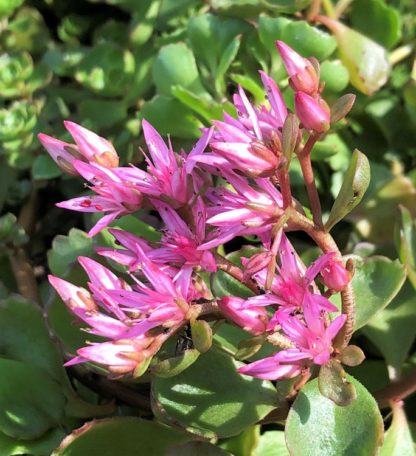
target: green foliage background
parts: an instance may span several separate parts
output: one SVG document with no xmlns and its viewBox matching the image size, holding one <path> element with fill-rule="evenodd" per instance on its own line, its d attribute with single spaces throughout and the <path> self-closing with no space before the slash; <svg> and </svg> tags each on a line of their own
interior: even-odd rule
<svg viewBox="0 0 416 456">
<path fill-rule="evenodd" d="M 113 141 L 123 163 L 141 164 L 141 120 L 144 116 L 164 135 L 170 135 L 175 146 L 188 148 L 211 119 L 221 118 L 223 110 L 233 113 L 230 97 L 240 83 L 258 103 L 265 100 L 258 72 L 260 68 L 275 77 L 289 106 L 293 104 L 283 65 L 273 45 L 280 38 L 306 57 L 314 56 L 320 59 L 325 98 L 331 103 L 346 90 L 358 94 L 351 116 L 316 145 L 313 155 L 324 211 L 327 215 L 342 184 L 354 147 L 364 151 L 371 161 L 372 181 L 362 203 L 334 228 L 334 235 L 345 253 L 362 256 L 355 282 L 361 326 L 354 339 L 365 350 L 368 360 L 350 371 L 371 393 L 404 374 L 416 364 L 416 224 L 416 120 L 415 7 L 412 0 L 383 0 L 323 1 L 323 13 L 329 15 L 344 5 L 341 22 L 349 28 L 337 33 L 307 19 L 310 0 L 0 0 L 0 212 L 0 396 L 0 455 L 49 455 L 68 433 L 94 418 L 117 416 L 88 425 L 80 437 L 67 441 L 55 455 L 124 454 L 184 455 L 189 454 L 259 456 L 288 455 L 280 423 L 261 427 L 256 423 L 276 406 L 270 395 L 271 382 L 243 382 L 235 372 L 235 360 L 215 350 L 199 358 L 196 364 L 181 374 L 184 384 L 195 382 L 187 400 L 198 412 L 184 411 L 170 392 L 178 379 L 157 380 L 152 383 L 153 411 L 160 421 L 176 425 L 169 428 L 142 418 L 150 416 L 138 408 L 108 402 L 76 375 L 70 381 L 62 366 L 62 354 L 72 353 L 91 338 L 80 331 L 45 282 L 48 271 L 80 284 L 87 280 L 75 264 L 77 255 L 93 255 L 93 242 L 83 233 L 92 220 L 56 209 L 54 203 L 83 192 L 82 182 L 62 174 L 35 138 L 39 131 L 70 141 L 62 120 L 71 119 Z M 398 411 L 387 434 L 383 455 L 414 455 L 410 432 L 416 425 L 415 401 L 410 398 L 406 408 L 409 421 Z M 123 217 L 114 224 L 153 240 L 157 239 L 157 222 L 147 215 Z M 226 324 L 215 336 L 217 345 L 235 354 L 244 333 Z M 219 294 L 248 292 L 226 276 L 216 276 L 213 285 Z M 294 160 L 290 173 L 297 197 L 306 202 L 300 169 Z M 204 377 L 216 375 L 211 365 L 221 365 L 218 382 L 229 383 L 229 394 L 204 383 Z M 301 238 L 297 244 L 307 262 L 317 254 Z M 130 389 L 149 397 L 148 376 Z M 339 412 L 337 428 L 350 426 L 348 413 Z M 237 399 L 247 395 L 252 399 L 240 411 Z M 292 413 L 289 434 L 300 432 Z M 340 447 L 337 454 L 368 455 Z M 111 244 L 110 236 L 104 231 L 97 242 Z M 307 394 L 319 403 L 320 399 L 309 384 Z M 338 442 L 345 442 L 349 435 L 338 434 Z M 366 396 L 367 411 L 374 406 Z M 202 391 L 211 390 L 208 400 Z M 194 441 L 197 435 L 206 441 Z"/>
</svg>

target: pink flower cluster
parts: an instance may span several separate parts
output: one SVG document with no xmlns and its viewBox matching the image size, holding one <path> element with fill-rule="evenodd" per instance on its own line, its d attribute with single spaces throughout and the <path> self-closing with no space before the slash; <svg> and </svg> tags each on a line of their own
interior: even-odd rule
<svg viewBox="0 0 416 456">
<path fill-rule="evenodd" d="M 68 174 L 79 175 L 88 182 L 89 194 L 60 203 L 59 207 L 82 212 L 96 212 L 104 214 L 88 234 L 93 237 L 117 218 L 142 208 L 156 210 L 165 226 L 159 243 L 151 243 L 129 232 L 108 228 L 120 248 L 97 248 L 97 253 L 124 266 L 129 284 L 98 262 L 81 256 L 78 260 L 89 277 L 88 290 L 51 275 L 50 282 L 71 311 L 88 326 L 91 333 L 107 339 L 79 349 L 77 355 L 67 365 L 89 361 L 103 365 L 116 374 L 141 374 L 165 341 L 198 316 L 195 312 L 198 302 L 214 299 L 200 273 L 215 273 L 219 267 L 214 249 L 238 236 L 257 235 L 263 244 L 262 251 L 251 258 L 243 258 L 243 277 L 258 284 L 259 295 L 246 299 L 230 296 L 219 299 L 218 305 L 225 317 L 254 335 L 280 336 L 287 346 L 273 356 L 244 366 L 239 372 L 268 380 L 295 376 L 312 363 L 327 364 L 333 351 L 332 341 L 345 322 L 345 316 L 331 317 L 338 310 L 321 292 L 315 281 L 316 277 L 332 292 L 341 291 L 351 278 L 335 253 L 327 253 L 306 269 L 282 229 L 275 230 L 285 210 L 277 175 L 282 159 L 282 130 L 289 112 L 277 85 L 266 73 L 259 72 L 269 102 L 259 107 L 252 105 L 242 87 L 234 97 L 235 118 L 225 112 L 223 121 L 213 121 L 214 127 L 204 130 L 202 136 L 189 153 L 175 151 L 145 119 L 142 123 L 144 138 L 147 145 L 146 170 L 133 166 L 119 166 L 119 158 L 112 144 L 94 133 L 72 122 L 64 122 L 75 143 L 70 144 L 43 134 L 38 137 L 55 162 Z M 329 108 L 320 96 L 318 62 L 303 58 L 282 42 L 277 42 L 277 47 L 286 66 L 295 95 L 295 111 L 305 135 L 325 132 L 329 127 Z"/>
</svg>

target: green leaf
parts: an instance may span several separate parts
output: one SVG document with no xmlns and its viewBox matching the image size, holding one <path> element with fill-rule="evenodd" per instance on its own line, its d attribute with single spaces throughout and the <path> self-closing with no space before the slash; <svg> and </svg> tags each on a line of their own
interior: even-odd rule
<svg viewBox="0 0 416 456">
<path fill-rule="evenodd" d="M 297 397 L 289 413 L 286 424 L 285 435 L 290 454 L 308 456 L 363 456 L 377 455 L 377 451 L 383 440 L 383 421 L 375 400 L 361 384 L 351 376 L 346 378 L 355 386 L 358 398 L 346 407 L 341 407 L 319 393 L 318 379 L 313 380 L 305 385 Z"/>
<path fill-rule="evenodd" d="M 407 282 L 403 287 L 398 295 L 388 307 L 371 319 L 363 330 L 365 335 L 379 348 L 386 360 L 387 364 L 395 368 L 399 371 L 405 361 L 416 335 L 416 295 L 413 287 Z"/>
<path fill-rule="evenodd" d="M 350 374 L 366 387 L 372 394 L 390 384 L 390 380 L 389 377 L 386 363 L 383 361 L 375 361 L 370 359 L 366 361 L 360 365 L 352 368 L 347 368 L 347 372 Z"/>
<path fill-rule="evenodd" d="M 69 274 L 74 264 L 77 264 L 77 258 L 81 255 L 88 256 L 92 254 L 92 239 L 84 232 L 76 228 L 72 228 L 69 232 L 67 236 L 61 235 L 56 236 L 52 243 L 52 249 L 47 252 L 48 264 L 50 269 L 53 274 L 62 277 L 64 277 Z"/>
<path fill-rule="evenodd" d="M 82 101 L 78 106 L 80 117 L 89 119 L 93 123 L 94 129 L 99 130 L 110 127 L 119 122 L 122 122 L 127 116 L 127 105 L 120 100 L 115 101 L 109 100 L 88 99 Z"/>
<path fill-rule="evenodd" d="M 379 456 L 415 456 L 416 454 L 415 448 L 404 409 L 402 404 L 397 403 L 393 405 L 393 419 L 391 424 L 385 435 L 384 443 L 380 451 Z"/>
<path fill-rule="evenodd" d="M 395 8 L 386 4 L 384 0 L 355 0 L 352 5 L 350 17 L 351 23 L 354 29 L 373 39 L 385 47 L 390 48 L 396 44 L 400 40 L 402 33 L 402 21 L 399 11 Z"/>
<path fill-rule="evenodd" d="M 193 349 L 189 349 L 184 351 L 181 355 L 162 360 L 151 366 L 151 373 L 159 377 L 166 378 L 172 377 L 178 375 L 190 366 L 199 358 L 200 354 L 199 350 Z"/>
<path fill-rule="evenodd" d="M 53 450 L 62 440 L 66 435 L 63 430 L 57 428 L 47 432 L 38 439 L 32 440 L 19 440 L 8 436 L 0 432 L 0 453 L 3 456 L 29 455 L 34 456 L 49 456 Z"/>
<path fill-rule="evenodd" d="M 326 59 L 333 53 L 336 48 L 336 40 L 329 34 L 310 25 L 305 21 L 292 21 L 283 28 L 282 39 L 284 41 L 296 51 L 305 57 L 314 57 L 320 60 Z"/>
<path fill-rule="evenodd" d="M 77 81 L 86 87 L 95 92 L 105 96 L 118 96 L 127 94 L 133 79 L 135 70 L 135 59 L 131 52 L 112 43 L 99 43 L 91 48 L 85 55 L 77 67 L 75 76 Z"/>
<path fill-rule="evenodd" d="M 370 183 L 370 165 L 366 156 L 356 149 L 353 152 L 350 164 L 346 172 L 342 186 L 336 199 L 333 205 L 328 219 L 325 226 L 328 231 L 337 223 L 341 220 L 359 204 L 363 197 Z"/>
<path fill-rule="evenodd" d="M 416 289 L 416 224 L 409 210 L 403 206 L 399 206 L 401 216 L 396 224 L 395 231 L 396 245 L 401 262 L 405 265 L 408 277 L 414 288 Z"/>
<path fill-rule="evenodd" d="M 201 320 L 197 320 L 193 322 L 191 320 L 191 330 L 192 340 L 196 349 L 201 353 L 205 353 L 211 348 L 212 344 L 212 331 L 211 327 L 207 321 Z"/>
<path fill-rule="evenodd" d="M 244 298 L 247 298 L 254 295 L 254 294 L 251 290 L 236 279 L 231 276 L 227 273 L 219 270 L 211 276 L 211 290 L 216 298 L 220 298 L 226 296 L 236 296 Z"/>
<path fill-rule="evenodd" d="M 161 237 L 161 233 L 153 227 L 134 215 L 127 215 L 122 217 L 121 217 L 111 223 L 108 227 L 124 230 L 132 233 L 138 236 L 143 238 L 148 241 L 155 242 L 159 241 Z M 118 247 L 118 245 L 115 240 L 115 239 L 108 230 L 106 227 L 100 234 L 102 235 L 104 243 L 109 246 L 114 248 Z"/>
<path fill-rule="evenodd" d="M 318 383 L 319 389 L 321 394 L 332 401 L 337 405 L 345 407 L 352 403 L 357 397 L 356 391 L 354 385 L 347 380 L 345 371 L 343 369 L 339 361 L 332 359 L 326 365 L 322 365 L 319 372 Z"/>
<path fill-rule="evenodd" d="M 238 435 L 222 441 L 219 445 L 223 449 L 228 451 L 234 456 L 252 456 L 255 448 L 256 448 L 259 441 L 260 433 L 260 425 L 254 425 L 246 428 L 243 432 Z"/>
<path fill-rule="evenodd" d="M 238 35 L 231 41 L 221 56 L 216 73 L 214 84 L 217 92 L 220 94 L 225 94 L 226 86 L 225 79 L 225 75 L 227 71 L 236 57 L 238 53 L 240 47 L 241 41 L 241 35 Z"/>
<path fill-rule="evenodd" d="M 62 172 L 49 155 L 39 155 L 34 161 L 32 167 L 32 176 L 34 180 L 38 180 L 51 179 L 62 176 Z"/>
<path fill-rule="evenodd" d="M 257 16 L 261 8 L 261 6 L 258 0 L 209 0 L 209 3 L 216 13 L 223 14 L 227 16 L 236 17 L 246 18 L 250 17 Z"/>
<path fill-rule="evenodd" d="M 333 156 L 337 156 L 339 157 L 345 155 L 349 156 L 350 152 L 348 147 L 338 134 L 334 133 L 325 135 L 323 139 L 317 142 L 312 151 L 311 156 L 312 161 L 318 161 L 325 160 Z"/>
<path fill-rule="evenodd" d="M 194 56 L 190 48 L 184 43 L 173 43 L 165 46 L 161 48 L 153 64 L 153 80 L 160 95 L 170 96 L 172 87 L 177 85 L 181 86 L 197 95 L 201 95 L 210 98 L 210 96 L 204 88 L 200 79 Z"/>
<path fill-rule="evenodd" d="M 325 94 L 327 91 L 332 92 L 340 92 L 344 90 L 347 86 L 349 82 L 349 74 L 347 68 L 343 65 L 341 61 L 337 60 L 331 61 L 327 60 L 322 62 L 320 66 L 320 80 L 325 83 Z"/>
<path fill-rule="evenodd" d="M 37 439 L 49 429 L 58 425 L 64 414 L 65 398 L 59 384 L 42 369 L 34 365 L 26 364 L 19 361 L 0 359 L 0 389 L 2 393 L 0 397 L 0 431 L 11 437 L 26 439 Z"/>
<path fill-rule="evenodd" d="M 254 451 L 253 456 L 289 456 L 289 452 L 286 445 L 284 431 L 268 431 L 260 436 L 259 443 L 257 447 Z"/>
<path fill-rule="evenodd" d="M 370 95 L 375 92 L 386 83 L 390 70 L 390 66 L 387 54 L 385 49 L 375 42 L 356 31 L 334 20 L 327 17 L 321 17 L 321 21 L 333 32 L 338 43 L 338 48 L 341 60 L 348 70 L 351 84 L 360 91 L 365 94 Z"/>
<path fill-rule="evenodd" d="M 356 330 L 364 326 L 375 316 L 390 303 L 400 290 L 406 277 L 405 270 L 398 260 L 393 261 L 383 256 L 377 256 L 362 258 L 355 255 L 345 257 L 353 260 L 355 267 L 355 273 L 353 277 L 352 282 L 355 298 L 355 305 L 356 319 L 354 328 Z M 339 301 L 339 295 L 331 297 L 331 301 L 335 302 Z"/>
<path fill-rule="evenodd" d="M 196 456 L 194 455 L 203 456 L 235 456 L 230 453 L 208 442 L 198 441 L 192 441 L 194 442 L 189 442 L 174 448 L 173 448 L 166 453 L 166 456 Z"/>
<path fill-rule="evenodd" d="M 200 135 L 200 129 L 204 126 L 201 121 L 197 119 L 191 110 L 175 99 L 158 95 L 145 103 L 142 108 L 139 117 L 147 120 L 158 130 L 161 135 L 171 135 L 186 139 L 197 139 Z"/>
<path fill-rule="evenodd" d="M 239 374 L 236 369 L 243 364 L 236 362 L 229 356 L 213 348 L 208 352 L 200 357 L 192 366 L 177 376 L 167 379 L 155 378 L 152 385 L 152 391 L 155 407 L 155 412 L 166 419 L 179 423 L 187 429 L 197 432 L 224 437 L 234 435 L 261 419 L 277 406 L 277 393 L 271 382 L 257 379 Z"/>
<path fill-rule="evenodd" d="M 155 422 L 133 417 L 119 417 L 108 419 L 98 420 L 87 423 L 81 428 L 76 430 L 64 440 L 59 447 L 53 452 L 52 456 L 82 456 L 91 455 L 110 456 L 121 455 L 125 456 L 152 455 L 165 455 L 170 448 L 187 441 L 192 440 L 190 436 L 180 431 L 160 425 Z"/>
<path fill-rule="evenodd" d="M 190 44 L 198 61 L 203 61 L 208 67 L 213 75 L 217 75 L 220 63 L 227 49 L 235 40 L 237 36 L 249 30 L 249 25 L 241 20 L 234 18 L 227 18 L 214 15 L 210 13 L 193 16 L 190 19 L 187 26 L 187 33 Z"/>
<path fill-rule="evenodd" d="M 58 352 L 57 348 L 51 339 L 42 314 L 40 308 L 33 302 L 29 301 L 18 295 L 12 295 L 6 299 L 0 302 L 0 351 L 2 356 L 33 365 L 46 371 L 53 377 L 58 380 L 62 379 L 63 372 L 62 361 Z"/>
<path fill-rule="evenodd" d="M 223 109 L 221 105 L 217 103 L 212 100 L 208 100 L 202 96 L 199 96 L 184 88 L 180 86 L 175 86 L 171 88 L 172 95 L 180 101 L 184 105 L 199 115 L 209 124 L 213 119 L 218 119 L 222 118 Z"/>
<path fill-rule="evenodd" d="M 3 18 L 8 16 L 12 14 L 15 9 L 16 9 L 23 4 L 24 0 L 3 0 L 0 4 L 0 18 Z"/>
</svg>

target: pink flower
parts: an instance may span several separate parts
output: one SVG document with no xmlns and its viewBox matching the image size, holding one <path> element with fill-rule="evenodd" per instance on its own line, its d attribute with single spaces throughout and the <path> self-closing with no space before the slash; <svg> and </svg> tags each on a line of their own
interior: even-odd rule
<svg viewBox="0 0 416 456">
<path fill-rule="evenodd" d="M 262 106 L 256 108 L 251 104 L 242 88 L 238 87 L 239 93 L 234 96 L 234 102 L 238 115 L 238 119 L 231 117 L 228 113 L 224 113 L 224 121 L 213 121 L 216 130 L 210 143 L 212 154 L 196 155 L 191 159 L 210 165 L 215 166 L 222 162 L 217 157 L 227 160 L 232 168 L 238 170 L 251 177 L 264 177 L 274 175 L 280 161 L 281 141 L 281 135 L 279 131 L 282 127 L 287 115 L 287 109 L 276 83 L 264 73 L 260 72 L 264 87 L 269 97 L 270 107 Z"/>
<path fill-rule="evenodd" d="M 122 168 L 117 168 L 109 169 L 97 164 L 89 164 L 76 160 L 72 164 L 82 177 L 91 182 L 90 189 L 94 191 L 96 195 L 75 198 L 56 204 L 59 207 L 81 212 L 102 212 L 106 213 L 88 233 L 92 237 L 110 224 L 116 218 L 129 213 L 137 211 L 141 207 L 143 196 L 137 187 L 124 179 Z"/>
<path fill-rule="evenodd" d="M 203 185 L 209 181 L 209 177 L 194 170 L 195 162 L 190 159 L 195 155 L 202 154 L 209 141 L 212 133 L 212 129 L 207 129 L 188 155 L 183 152 L 180 155 L 174 152 L 171 145 L 167 146 L 157 131 L 146 120 L 142 120 L 142 126 L 145 139 L 151 157 L 146 156 L 146 161 L 148 165 L 147 172 L 135 167 L 123 169 L 123 174 L 125 178 L 136 186 L 144 194 L 154 199 L 160 199 L 169 203 L 172 207 L 177 208 L 187 204 Z"/>
<path fill-rule="evenodd" d="M 271 286 L 270 299 L 273 297 L 275 303 L 286 309 L 285 314 L 289 313 L 297 309 L 302 309 L 306 292 L 311 293 L 312 289 L 314 302 L 318 308 L 326 311 L 333 312 L 339 310 L 330 301 L 323 296 L 319 294 L 319 290 L 314 281 L 316 277 L 325 267 L 328 262 L 334 257 L 335 253 L 329 253 L 321 256 L 310 266 L 306 268 L 284 233 L 282 232 L 278 249 L 279 263 L 276 267 L 277 271 L 273 278 Z M 263 269 L 254 274 L 255 280 L 263 287 L 265 286 L 267 274 L 267 269 Z M 270 325 L 272 329 L 276 323 L 275 317 L 271 319 Z M 243 264 L 246 266 L 250 260 L 243 259 Z"/>
<path fill-rule="evenodd" d="M 244 366 L 238 369 L 240 373 L 264 379 L 274 380 L 286 378 L 292 378 L 300 374 L 304 368 L 309 366 L 312 363 L 320 365 L 326 364 L 329 360 L 333 351 L 332 342 L 346 321 L 346 315 L 341 315 L 336 318 L 328 325 L 312 302 L 309 294 L 307 294 L 304 309 L 304 322 L 295 316 L 290 316 L 282 320 L 282 329 L 287 338 L 292 341 L 293 347 L 281 351 L 271 357 L 266 358 Z"/>
<path fill-rule="evenodd" d="M 288 80 L 295 91 L 300 91 L 314 96 L 318 91 L 319 85 L 319 75 L 316 70 L 311 61 L 301 56 L 286 44 L 281 41 L 276 41 L 276 46 L 285 66 L 290 79 Z"/>
<path fill-rule="evenodd" d="M 79 160 L 87 162 L 99 164 L 106 168 L 117 167 L 119 162 L 119 157 L 113 146 L 110 142 L 87 129 L 73 122 L 68 121 L 64 121 L 64 125 L 75 140 L 76 144 L 70 144 L 42 133 L 38 135 L 40 141 L 52 158 L 64 172 L 73 175 L 79 174 L 73 164 L 74 160 Z"/>
<path fill-rule="evenodd" d="M 42 133 L 38 135 L 39 142 L 40 141 L 51 157 L 62 170 L 68 174 L 73 175 L 78 175 L 78 173 L 72 164 L 75 159 L 81 159 L 83 158 L 76 146 L 57 139 Z"/>
<path fill-rule="evenodd" d="M 259 297 L 261 301 L 262 295 L 247 299 L 227 296 L 218 301 L 219 306 L 226 318 L 234 322 L 245 330 L 255 335 L 264 333 L 266 330 L 268 322 L 268 318 L 267 311 L 259 305 L 264 306 L 263 302 L 259 302 Z"/>
<path fill-rule="evenodd" d="M 325 266 L 321 271 L 321 275 L 324 283 L 329 289 L 339 292 L 343 290 L 351 280 L 351 273 L 348 271 L 346 269 L 340 261 L 336 259 L 330 259 Z"/>
<path fill-rule="evenodd" d="M 133 286 L 128 285 L 100 263 L 85 257 L 78 258 L 90 278 L 89 287 L 93 294 L 62 279 L 49 275 L 49 280 L 71 312 L 88 325 L 88 332 L 111 340 L 79 349 L 77 357 L 70 361 L 67 365 L 90 361 L 108 366 L 115 373 L 131 372 L 156 353 L 163 341 L 171 334 L 170 330 L 178 329 L 186 320 L 188 312 L 194 299 L 198 299 L 199 294 L 194 288 L 191 280 L 192 268 L 183 268 L 172 278 L 150 260 L 142 250 L 140 269 L 148 284 L 136 279 Z M 161 328 L 157 333 L 148 333 L 155 328 Z"/>
<path fill-rule="evenodd" d="M 119 158 L 117 153 L 112 144 L 107 140 L 99 136 L 93 132 L 71 121 L 64 121 L 65 128 L 69 131 L 75 141 L 82 156 L 86 158 L 90 162 L 94 162 L 106 167 L 117 167 L 119 163 Z"/>
<path fill-rule="evenodd" d="M 278 221 L 283 212 L 282 207 L 282 198 L 280 193 L 268 179 L 255 179 L 256 186 L 251 186 L 244 177 L 223 170 L 223 175 L 233 187 L 235 192 L 220 186 L 207 191 L 206 196 L 212 205 L 207 208 L 209 218 L 207 223 L 218 228 L 210 233 L 208 242 L 203 244 L 199 249 L 208 249 L 224 243 L 237 236 L 253 234 L 257 235 L 266 231 L 270 231 L 274 223 Z"/>
<path fill-rule="evenodd" d="M 307 94 L 302 92 L 297 92 L 295 95 L 295 106 L 296 114 L 303 125 L 304 129 L 312 130 L 318 133 L 322 133 L 328 130 L 330 126 L 330 111 L 328 106 L 322 98 L 314 98 Z"/>
</svg>

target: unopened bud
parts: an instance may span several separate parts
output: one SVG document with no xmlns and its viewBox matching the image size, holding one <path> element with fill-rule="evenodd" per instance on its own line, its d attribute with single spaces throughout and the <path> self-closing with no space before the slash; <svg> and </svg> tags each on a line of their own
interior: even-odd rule
<svg viewBox="0 0 416 456">
<path fill-rule="evenodd" d="M 314 98 L 307 94 L 302 92 L 297 92 L 295 96 L 295 106 L 296 114 L 303 125 L 305 129 L 313 131 L 317 133 L 322 133 L 328 130 L 330 125 L 330 111 L 325 101 L 320 98 Z"/>
<path fill-rule="evenodd" d="M 317 94 L 319 87 L 319 72 L 316 68 L 320 69 L 317 61 L 311 61 L 301 56 L 295 51 L 283 42 L 281 41 L 276 41 L 276 45 L 284 64 L 290 79 L 289 81 L 292 88 L 296 91 L 301 91 L 311 95 Z"/>
<path fill-rule="evenodd" d="M 324 283 L 326 287 L 337 292 L 342 291 L 351 280 L 351 274 L 343 265 L 340 261 L 335 259 L 336 260 L 330 260 L 322 270 L 321 275 Z"/>
</svg>

